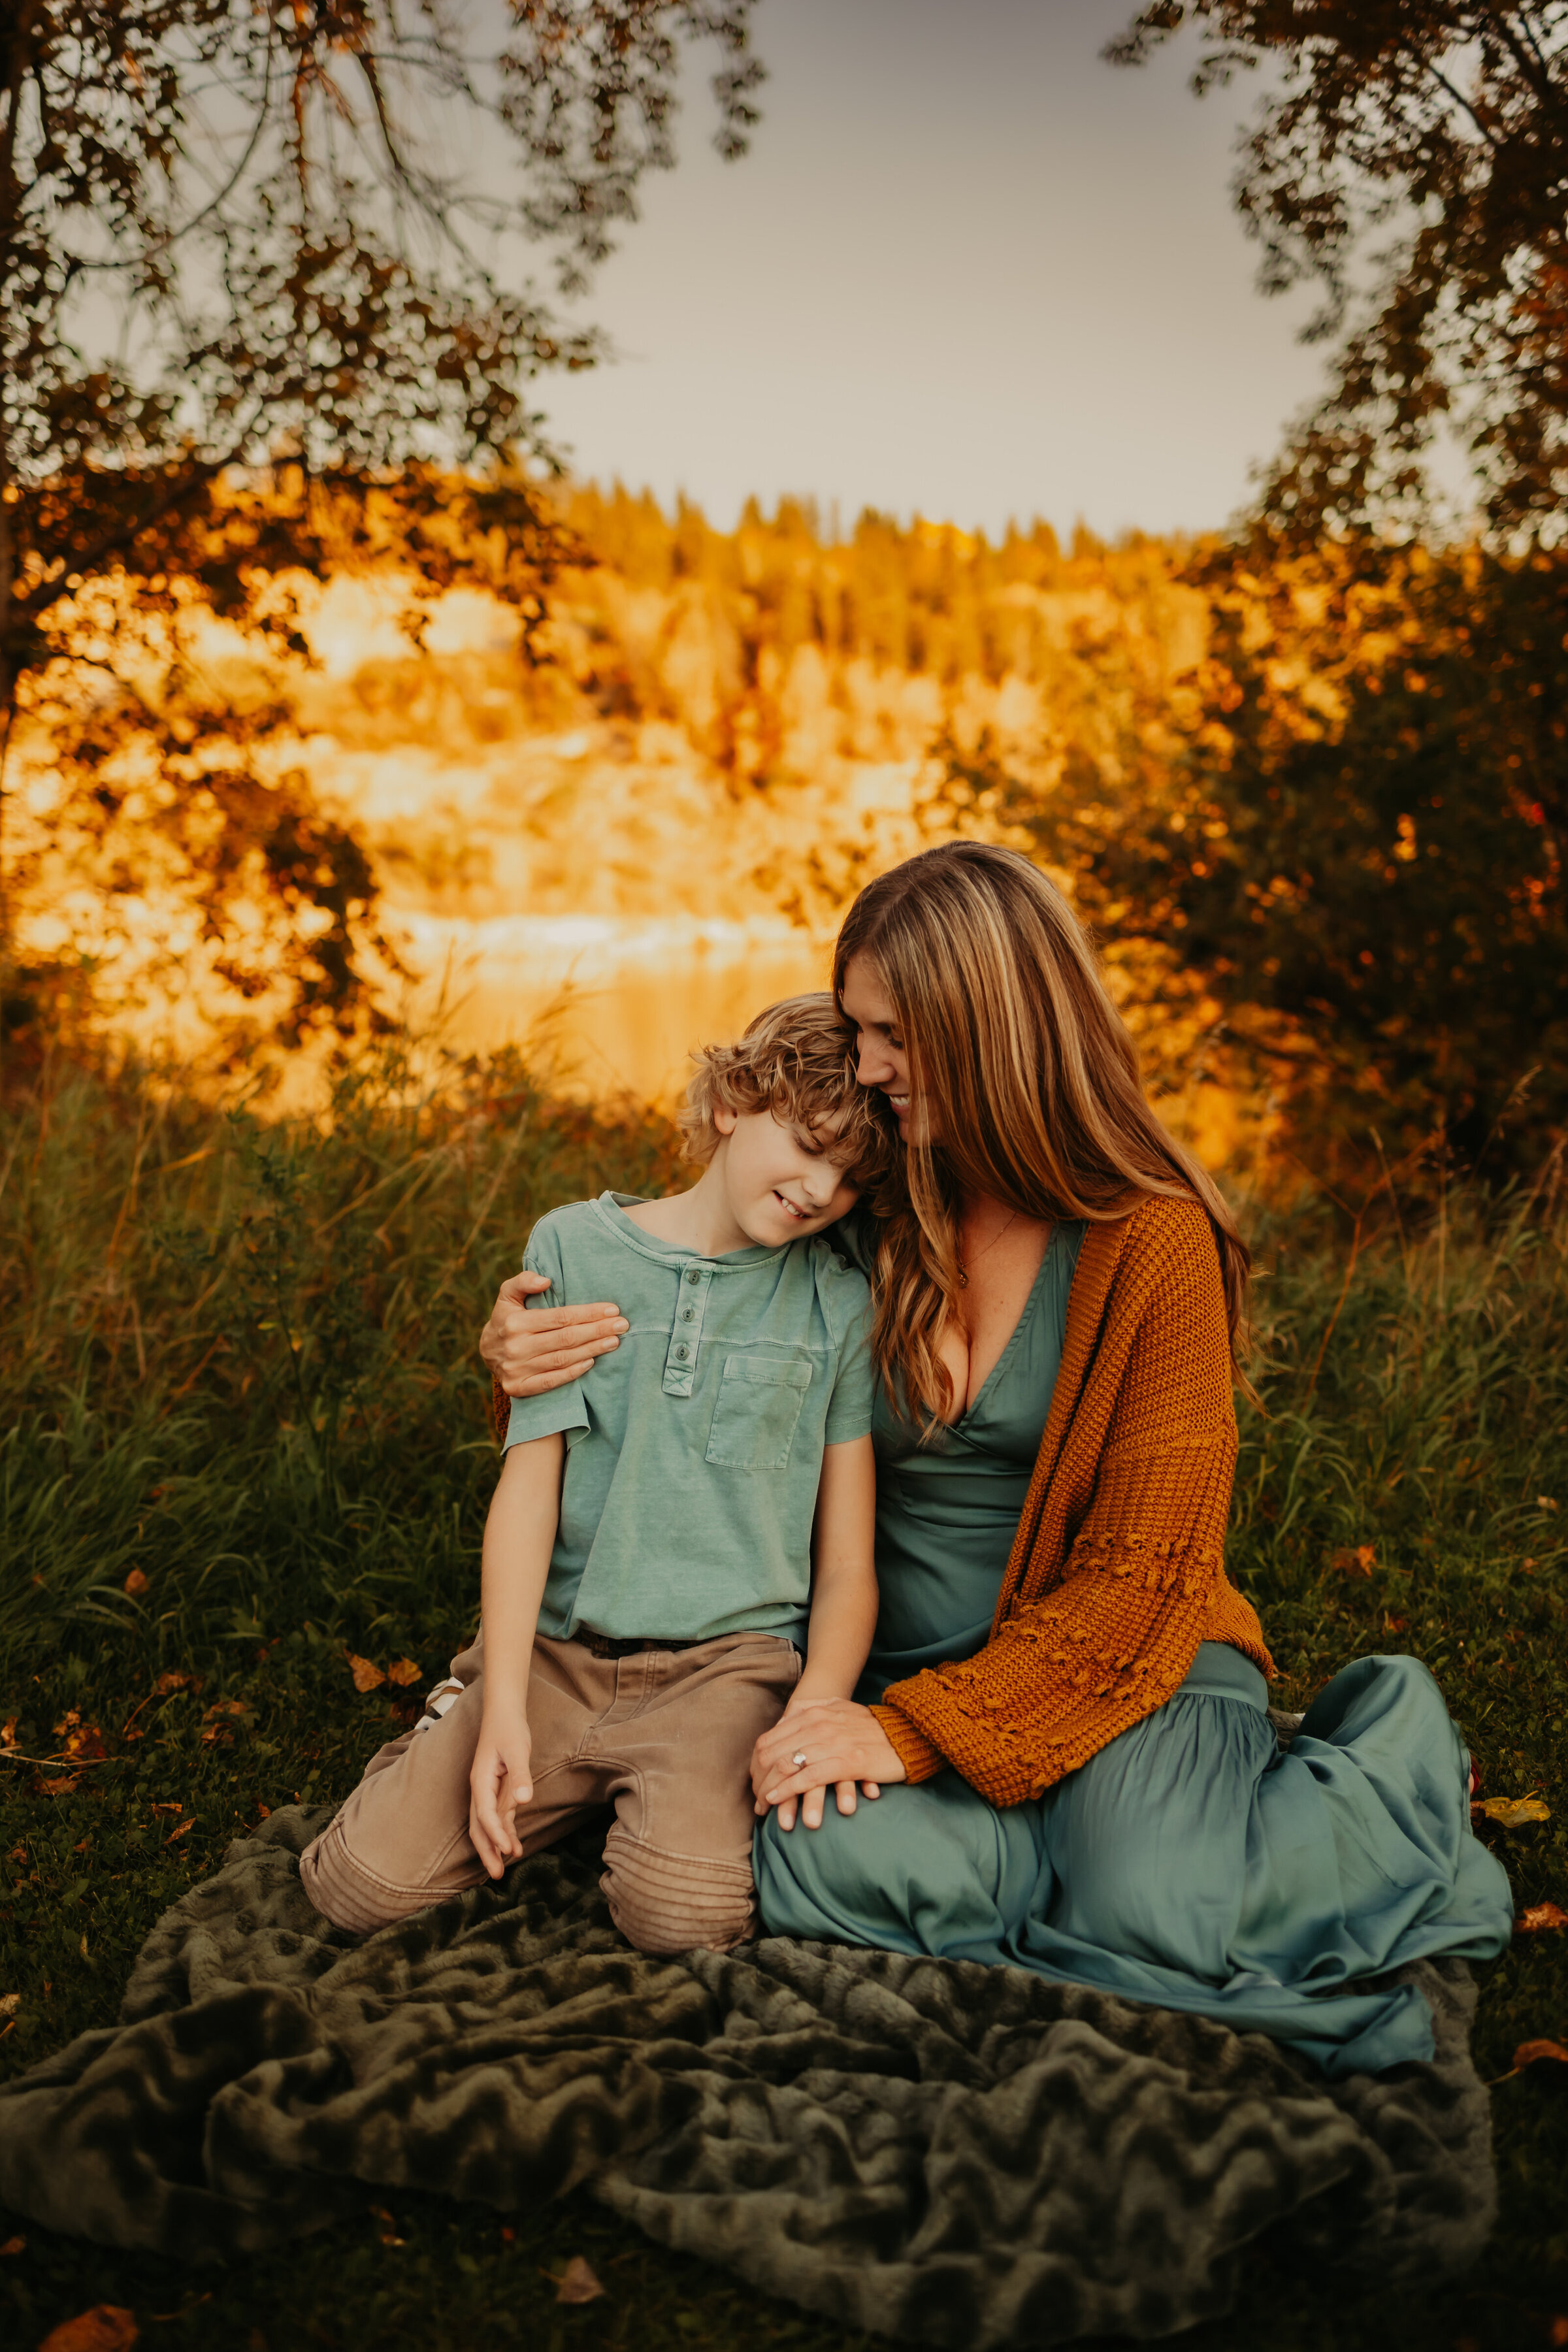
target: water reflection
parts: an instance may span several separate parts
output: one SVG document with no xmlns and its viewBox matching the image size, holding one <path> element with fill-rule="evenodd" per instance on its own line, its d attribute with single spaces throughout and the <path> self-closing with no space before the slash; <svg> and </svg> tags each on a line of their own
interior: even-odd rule
<svg viewBox="0 0 1568 2352">
<path fill-rule="evenodd" d="M 783 995 L 827 984 L 832 944 L 774 920 L 729 924 L 679 918 L 664 924 L 598 916 L 507 917 L 486 921 L 406 915 L 395 919 L 405 959 L 421 981 L 412 1010 L 416 1022 L 439 1020 L 443 1034 L 458 1049 L 489 1051 L 511 1044 L 551 1068 L 564 1090 L 589 1099 L 624 1091 L 663 1105 L 678 1099 L 686 1084 L 688 1056 L 696 1045 L 736 1036 L 752 1013 Z"/>
</svg>

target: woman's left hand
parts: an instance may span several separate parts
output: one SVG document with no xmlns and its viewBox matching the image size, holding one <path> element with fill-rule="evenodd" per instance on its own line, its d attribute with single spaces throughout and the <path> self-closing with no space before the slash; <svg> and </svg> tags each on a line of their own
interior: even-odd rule
<svg viewBox="0 0 1568 2352">
<path fill-rule="evenodd" d="M 846 1699 L 795 1701 L 776 1726 L 755 1742 L 752 1773 L 756 1813 L 761 1817 L 776 1806 L 782 1829 L 793 1830 L 798 1803 L 805 1827 L 815 1829 L 821 1825 L 826 1788 L 835 1785 L 839 1812 L 855 1811 L 857 1784 L 873 1800 L 884 1786 L 904 1781 L 905 1769 L 879 1721 L 868 1708 Z M 793 1762 L 796 1754 L 805 1758 L 804 1766 Z"/>
</svg>

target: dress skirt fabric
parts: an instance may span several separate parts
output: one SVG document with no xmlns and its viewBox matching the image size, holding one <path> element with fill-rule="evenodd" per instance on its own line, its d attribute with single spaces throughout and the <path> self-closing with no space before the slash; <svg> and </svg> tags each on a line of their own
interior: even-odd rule
<svg viewBox="0 0 1568 2352">
<path fill-rule="evenodd" d="M 767 1931 L 1013 1966 L 1272 2035 L 1299 2048 L 1331 2077 L 1432 2056 L 1431 2013 L 1413 1986 L 1349 1989 L 1413 1958 L 1442 1953 L 1488 1958 L 1508 1944 L 1512 1907 L 1504 1871 L 1468 1829 L 1468 1759 L 1430 1673 L 1407 1656 L 1367 1657 L 1345 1668 L 1319 1694 L 1289 1748 L 1281 1748 L 1266 1712 L 1263 1677 L 1237 1652 L 1207 1643 L 1175 1696 L 1040 1799 L 998 1811 L 952 1770 L 916 1787 L 894 1787 L 840 1818 L 830 1799 L 821 1829 L 783 1832 L 774 1814 L 759 1826 L 753 1864 Z"/>
</svg>

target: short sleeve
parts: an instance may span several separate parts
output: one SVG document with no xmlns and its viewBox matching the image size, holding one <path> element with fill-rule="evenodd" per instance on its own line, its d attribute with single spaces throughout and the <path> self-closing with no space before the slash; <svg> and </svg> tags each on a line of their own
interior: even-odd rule
<svg viewBox="0 0 1568 2352">
<path fill-rule="evenodd" d="M 511 1400 L 510 1415 L 502 1444 L 503 1453 L 510 1447 L 558 1433 L 587 1429 L 591 1426 L 581 1381 L 575 1381 L 539 1395 Z M 547 1216 L 533 1227 L 524 1252 L 523 1269 L 548 1276 L 551 1291 L 527 1301 L 530 1309 L 571 1303 L 558 1231 Z"/>
<path fill-rule="evenodd" d="M 844 1286 L 842 1336 L 833 1391 L 828 1403 L 825 1430 L 826 1444 L 844 1444 L 867 1435 L 871 1430 L 875 1372 L 870 1340 L 872 1316 L 870 1288 L 862 1276 L 847 1268 L 835 1278 Z"/>
</svg>

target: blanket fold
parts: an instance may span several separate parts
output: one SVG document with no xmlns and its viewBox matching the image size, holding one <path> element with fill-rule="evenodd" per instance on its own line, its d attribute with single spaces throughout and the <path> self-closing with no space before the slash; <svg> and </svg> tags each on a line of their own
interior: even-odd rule
<svg viewBox="0 0 1568 2352">
<path fill-rule="evenodd" d="M 1408 1969 L 1436 2014 L 1436 2060 L 1331 2084 L 1267 2039 L 1005 1969 L 773 1938 L 733 1953 L 652 1958 L 629 1950 L 608 1920 L 592 1840 L 570 1843 L 514 1869 L 506 1879 L 355 1944 L 311 1911 L 295 1860 L 328 1814 L 289 1808 L 230 1848 L 224 1869 L 160 1919 L 137 1962 L 119 2026 L 92 2032 L 0 2089 L 0 2202 L 50 2227 L 200 2260 L 240 2255 L 342 2219 L 380 2189 L 412 2188 L 510 2208 L 580 2184 L 662 2243 L 704 2257 L 846 2326 L 967 2351 L 1114 2333 L 1153 2338 L 1226 2311 L 1249 2246 L 1392 2279 L 1459 2269 L 1484 2242 L 1494 2208 L 1488 2100 L 1468 2056 L 1474 1982 L 1458 1961 Z"/>
</svg>

